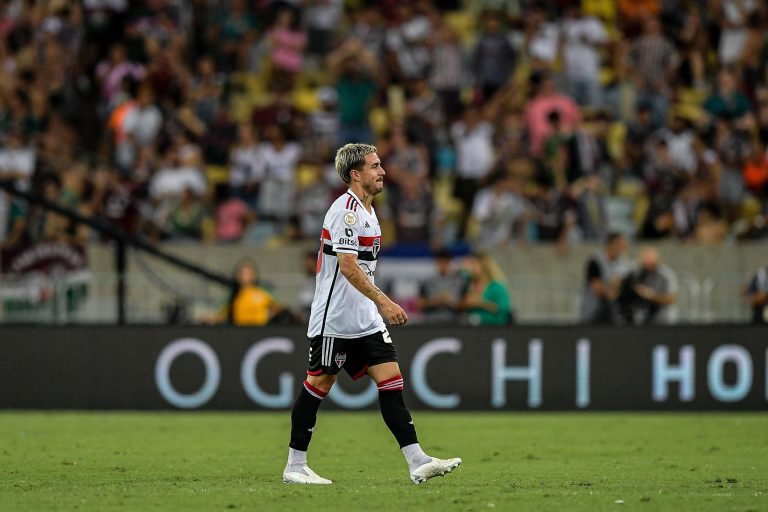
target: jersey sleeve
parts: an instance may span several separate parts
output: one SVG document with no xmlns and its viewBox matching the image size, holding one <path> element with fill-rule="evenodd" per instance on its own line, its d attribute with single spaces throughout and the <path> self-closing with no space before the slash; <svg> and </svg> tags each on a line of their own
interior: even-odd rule
<svg viewBox="0 0 768 512">
<path fill-rule="evenodd" d="M 357 254 L 359 245 L 358 237 L 359 225 L 359 216 L 354 212 L 347 209 L 340 209 L 332 213 L 329 219 L 329 231 L 333 250 L 338 253 L 344 253 Z"/>
</svg>

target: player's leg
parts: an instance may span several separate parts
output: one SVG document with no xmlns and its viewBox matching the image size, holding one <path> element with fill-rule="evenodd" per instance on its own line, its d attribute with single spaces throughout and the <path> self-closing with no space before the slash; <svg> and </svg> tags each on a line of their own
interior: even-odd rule
<svg viewBox="0 0 768 512">
<path fill-rule="evenodd" d="M 408 464 L 412 482 L 419 484 L 435 476 L 440 476 L 450 472 L 461 464 L 461 459 L 457 458 L 445 460 L 431 457 L 423 451 L 418 441 L 416 430 L 409 411 L 405 404 L 403 396 L 404 383 L 391 339 L 387 330 L 366 340 L 369 362 L 368 374 L 377 385 L 379 392 L 379 403 L 382 416 L 386 424 L 398 442 Z"/>
<path fill-rule="evenodd" d="M 307 453 L 316 422 L 318 410 L 323 400 L 335 382 L 337 373 L 330 364 L 329 354 L 333 351 L 334 339 L 326 337 L 319 337 L 310 340 L 310 352 L 307 376 L 294 404 L 291 415 L 292 426 L 289 447 L 288 461 L 283 474 L 283 481 L 287 483 L 301 483 L 328 484 L 332 481 L 317 476 L 307 465 Z"/>
</svg>

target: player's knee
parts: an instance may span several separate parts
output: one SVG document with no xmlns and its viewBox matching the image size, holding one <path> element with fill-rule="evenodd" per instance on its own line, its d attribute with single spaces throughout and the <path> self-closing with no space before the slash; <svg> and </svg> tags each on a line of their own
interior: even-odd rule
<svg viewBox="0 0 768 512">
<path fill-rule="evenodd" d="M 317 376 L 309 375 L 307 377 L 307 381 L 310 385 L 326 394 L 330 391 L 336 380 L 336 376 L 327 374 L 315 375 Z"/>
<path fill-rule="evenodd" d="M 379 391 L 402 391 L 404 388 L 404 382 L 403 378 L 401 374 L 397 374 L 397 375 L 383 380 L 377 383 L 377 387 Z"/>
</svg>

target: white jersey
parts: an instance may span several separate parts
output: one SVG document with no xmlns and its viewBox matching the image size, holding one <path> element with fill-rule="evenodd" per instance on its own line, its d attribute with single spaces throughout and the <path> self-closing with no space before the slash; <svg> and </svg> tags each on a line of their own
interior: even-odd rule
<svg viewBox="0 0 768 512">
<path fill-rule="evenodd" d="M 385 329 L 384 322 L 375 304 L 350 284 L 340 271 L 336 253 L 357 254 L 357 262 L 368 277 L 373 282 L 381 240 L 381 229 L 374 210 L 369 213 L 355 194 L 350 189 L 332 204 L 324 218 L 320 249 L 318 257 L 315 292 L 308 327 L 308 337 L 325 336 L 344 338 L 355 338 L 365 336 Z"/>
</svg>

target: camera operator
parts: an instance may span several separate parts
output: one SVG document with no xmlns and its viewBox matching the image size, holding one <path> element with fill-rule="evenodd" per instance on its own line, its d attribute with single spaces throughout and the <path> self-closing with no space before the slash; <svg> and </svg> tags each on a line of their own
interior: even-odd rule
<svg viewBox="0 0 768 512">
<path fill-rule="evenodd" d="M 646 247 L 641 250 L 638 260 L 638 266 L 623 279 L 617 301 L 621 317 L 624 323 L 632 325 L 668 325 L 677 322 L 677 310 L 676 306 L 678 287 L 677 277 L 669 267 L 661 263 L 658 251 L 652 247 Z"/>
</svg>

